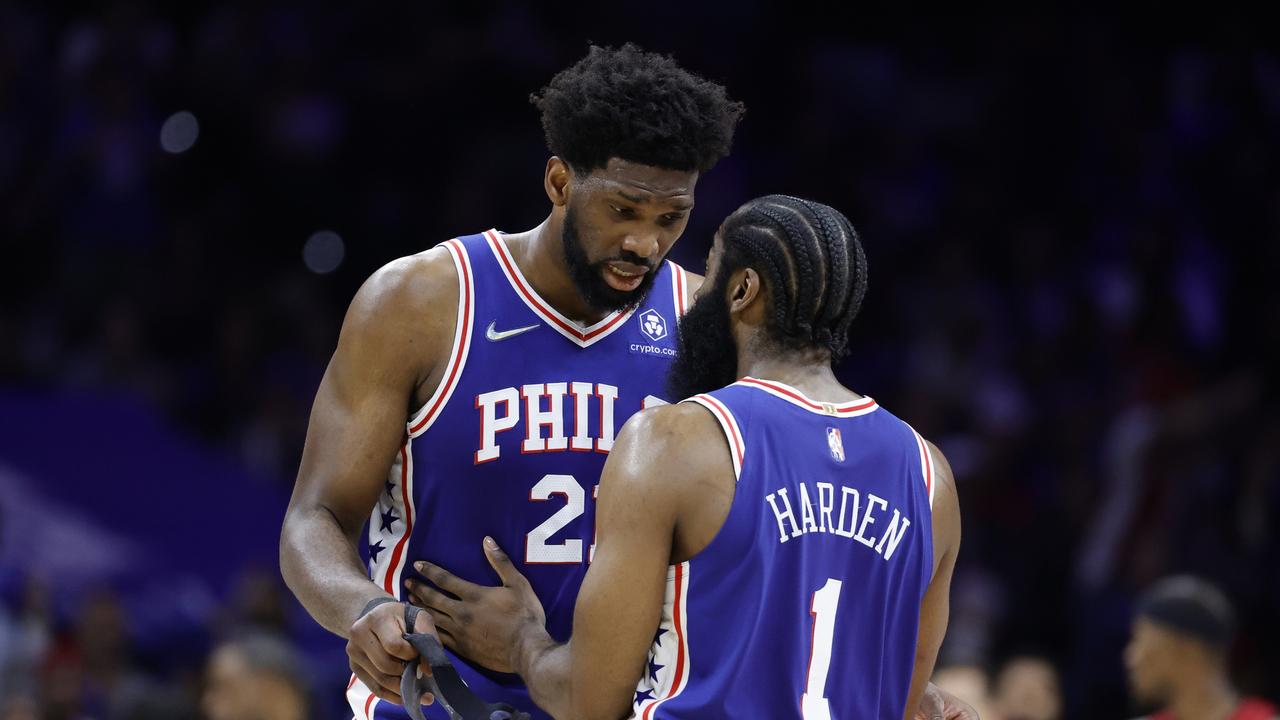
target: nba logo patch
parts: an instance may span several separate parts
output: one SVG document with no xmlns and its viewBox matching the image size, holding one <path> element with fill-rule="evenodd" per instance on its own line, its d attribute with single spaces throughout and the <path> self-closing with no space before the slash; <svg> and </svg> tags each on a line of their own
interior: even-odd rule
<svg viewBox="0 0 1280 720">
<path fill-rule="evenodd" d="M 832 457 L 839 462 L 843 462 L 845 457 L 841 434 L 839 429 L 832 427 L 827 427 L 827 437 L 829 449 Z"/>
</svg>

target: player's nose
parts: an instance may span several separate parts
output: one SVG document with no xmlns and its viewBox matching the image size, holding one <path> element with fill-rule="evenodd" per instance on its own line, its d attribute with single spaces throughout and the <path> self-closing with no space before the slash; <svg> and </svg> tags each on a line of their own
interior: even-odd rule
<svg viewBox="0 0 1280 720">
<path fill-rule="evenodd" d="M 630 234 L 623 240 L 623 249 L 631 252 L 643 258 L 651 258 L 656 256 L 659 251 L 659 238 L 657 233 Z"/>
</svg>

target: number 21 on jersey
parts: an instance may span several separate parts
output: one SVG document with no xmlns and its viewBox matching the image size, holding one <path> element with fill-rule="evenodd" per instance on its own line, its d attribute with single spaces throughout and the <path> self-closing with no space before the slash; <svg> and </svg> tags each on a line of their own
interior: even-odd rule
<svg viewBox="0 0 1280 720">
<path fill-rule="evenodd" d="M 569 538 L 557 543 L 549 542 L 552 537 L 585 512 L 585 490 L 573 476 L 560 474 L 547 474 L 530 489 L 530 501 L 545 502 L 556 496 L 562 496 L 566 503 L 543 522 L 526 534 L 525 564 L 577 564 L 583 561 L 583 540 L 579 538 Z M 590 561 L 594 554 L 595 545 L 593 540 L 585 560 Z M 598 484 L 593 489 L 593 499 L 598 495 Z"/>
</svg>

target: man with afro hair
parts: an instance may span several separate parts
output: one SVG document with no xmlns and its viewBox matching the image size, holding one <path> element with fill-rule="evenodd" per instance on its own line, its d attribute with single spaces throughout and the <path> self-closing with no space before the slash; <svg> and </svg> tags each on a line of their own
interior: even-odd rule
<svg viewBox="0 0 1280 720">
<path fill-rule="evenodd" d="M 349 307 L 334 354 L 316 395 L 294 493 L 283 526 L 280 549 L 281 572 L 292 590 L 319 624 L 346 639 L 352 675 L 346 694 L 356 718 L 407 718 L 400 694 L 400 672 L 417 654 L 404 639 L 406 582 L 422 575 L 418 562 L 430 557 L 472 582 L 490 582 L 493 574 L 480 549 L 486 535 L 522 551 L 517 561 L 546 605 L 550 630 L 566 635 L 594 536 L 594 489 L 618 427 L 644 406 L 667 400 L 663 377 L 675 353 L 675 322 L 703 279 L 664 259 L 686 226 L 698 178 L 728 154 L 744 105 L 729 98 L 724 87 L 681 68 L 672 58 L 628 44 L 617 48 L 595 47 L 530 98 L 541 115 L 550 154 L 542 180 L 551 211 L 536 227 L 519 233 L 484 232 L 456 238 L 418 254 L 392 261 L 366 280 Z M 471 689 L 486 700 L 507 703 L 541 717 L 520 679 L 503 666 L 488 669 L 454 656 L 454 662 Z M 367 520 L 368 566 L 357 550 Z M 422 613 L 414 631 L 430 631 L 428 614 Z M 441 709 L 429 707 L 428 716 L 446 717 Z"/>
</svg>

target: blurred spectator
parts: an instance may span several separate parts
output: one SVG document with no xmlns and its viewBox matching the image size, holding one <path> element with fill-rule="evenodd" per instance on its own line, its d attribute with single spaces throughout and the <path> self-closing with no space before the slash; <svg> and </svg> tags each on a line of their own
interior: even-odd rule
<svg viewBox="0 0 1280 720">
<path fill-rule="evenodd" d="M 1062 720 L 1063 704 L 1059 675 L 1054 665 L 1046 658 L 1035 656 L 1015 656 L 1004 663 L 997 675 L 993 699 L 994 715 L 995 720 Z"/>
<path fill-rule="evenodd" d="M 277 635 L 253 634 L 225 643 L 215 649 L 209 660 L 202 704 L 203 711 L 208 720 L 302 720 L 308 716 L 306 686 L 299 661 L 290 645 Z"/>
<path fill-rule="evenodd" d="M 52 638 L 52 609 L 49 602 L 47 587 L 41 582 L 29 579 L 23 587 L 21 604 L 15 613 L 10 614 L 4 605 L 0 603 L 0 698 L 29 697 L 37 685 L 36 670 L 48 651 Z"/>
<path fill-rule="evenodd" d="M 1141 598 L 1133 625 L 1132 638 L 1125 654 L 1133 695 L 1139 702 L 1165 708 L 1153 716 L 1151 720 L 1274 720 L 1280 715 L 1275 706 L 1255 698 L 1241 698 L 1229 679 L 1228 654 L 1235 630 L 1235 614 L 1226 596 L 1211 584 L 1190 576 L 1181 576 L 1161 580 Z"/>
<path fill-rule="evenodd" d="M 990 694 L 990 680 L 986 669 L 977 665 L 950 665 L 939 669 L 935 672 L 933 681 L 937 686 L 970 704 L 983 720 L 995 717 Z"/>
</svg>

